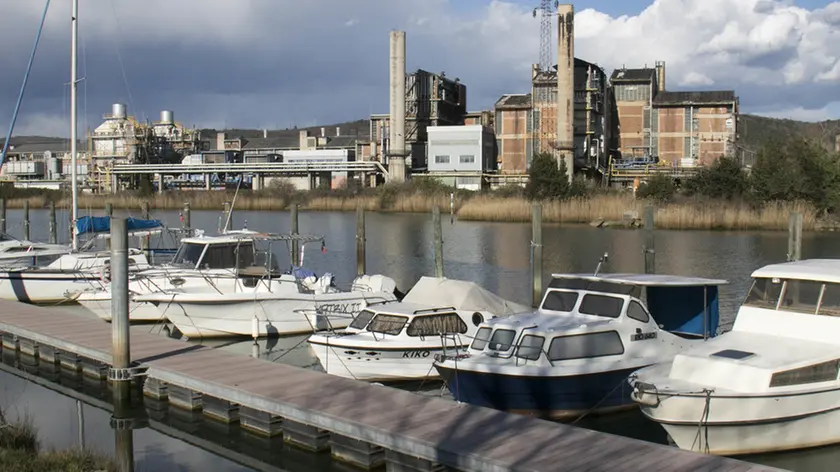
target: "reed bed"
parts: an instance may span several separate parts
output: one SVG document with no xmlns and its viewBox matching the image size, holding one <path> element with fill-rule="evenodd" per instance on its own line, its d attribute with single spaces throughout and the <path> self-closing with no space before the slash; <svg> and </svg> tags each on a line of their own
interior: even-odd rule
<svg viewBox="0 0 840 472">
<path fill-rule="evenodd" d="M 789 213 L 796 211 L 803 213 L 803 229 L 810 230 L 828 228 L 817 218 L 817 213 L 810 204 L 799 202 L 777 202 L 758 207 L 744 203 L 720 201 L 687 201 L 656 206 L 656 228 L 668 229 L 735 230 L 763 229 L 768 230 L 785 230 L 788 226 Z M 241 192 L 236 198 L 236 210 L 269 211 L 286 210 L 292 202 L 300 204 L 302 210 L 317 211 L 354 211 L 360 206 L 368 211 L 404 213 L 428 213 L 437 205 L 443 212 L 448 212 L 450 204 L 449 193 L 385 188 L 353 194 L 349 192 Z M 545 222 L 572 224 L 589 223 L 596 220 L 622 221 L 628 213 L 642 215 L 647 202 L 626 194 L 609 193 L 558 201 L 543 202 L 543 218 Z M 222 210 L 225 202 L 232 202 L 234 191 L 180 191 L 141 197 L 133 194 L 101 195 L 82 194 L 79 198 L 79 208 L 86 210 L 103 209 L 108 202 L 115 208 L 138 212 L 146 201 L 153 210 L 181 210 L 188 201 L 193 210 Z M 507 222 L 528 222 L 531 217 L 531 202 L 520 196 L 455 193 L 454 210 L 460 220 Z M 7 202 L 8 208 L 21 208 L 27 200 L 31 209 L 46 208 L 51 200 L 50 196 L 34 196 L 24 199 L 12 199 Z M 70 199 L 63 195 L 55 200 L 58 208 L 70 208 Z"/>
</svg>

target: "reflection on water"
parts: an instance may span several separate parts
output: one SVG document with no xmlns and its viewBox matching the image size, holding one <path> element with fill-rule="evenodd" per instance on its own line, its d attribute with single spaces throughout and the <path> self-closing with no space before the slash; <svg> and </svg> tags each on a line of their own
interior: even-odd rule
<svg viewBox="0 0 840 472">
<path fill-rule="evenodd" d="M 783 232 L 656 231 L 656 272 L 728 279 L 732 284 L 721 289 L 722 324 L 731 321 L 748 287 L 751 272 L 761 266 L 784 260 L 787 249 L 787 235 Z M 529 273 L 530 225 L 521 224 L 445 221 L 443 227 L 445 272 L 448 277 L 471 280 L 504 297 L 520 303 L 530 303 Z M 592 272 L 605 251 L 611 256 L 603 272 L 642 272 L 644 235 L 642 231 L 592 228 L 588 226 L 544 226 L 544 284 L 552 272 Z M 402 291 L 406 291 L 422 276 L 434 273 L 431 215 L 393 215 L 372 213 L 367 215 L 367 265 L 369 273 L 381 273 L 393 277 Z M 174 440 L 154 427 L 135 432 L 135 449 L 138 466 L 146 461 L 184 460 L 189 469 L 212 466 L 209 470 L 236 470 L 242 460 L 219 461 L 192 440 L 199 434 L 210 434 L 202 440 L 228 447 L 244 434 L 234 427 L 229 435 L 226 427 L 178 412 L 169 412 L 165 424 L 177 424 L 192 432 L 189 440 Z M 325 235 L 327 248 L 326 254 L 310 247 L 305 254 L 305 265 L 319 274 L 328 271 L 336 274 L 339 285 L 348 285 L 355 275 L 355 213 L 300 213 L 300 231 Z M 202 344 L 241 355 L 313 369 L 321 369 L 303 336 L 254 341 L 249 339 L 201 341 Z M 77 437 L 73 425 L 75 410 L 70 400 L 60 408 L 41 408 L 41 402 L 62 403 L 46 396 L 67 398 L 44 392 L 24 404 L 37 414 L 49 432 L 45 443 L 65 447 Z M 665 444 L 665 432 L 636 411 L 618 415 L 583 418 L 580 426 Z M 812 450 L 750 457 L 746 460 L 797 470 L 834 470 L 840 455 L 838 446 Z M 235 212 L 233 228 L 240 228 L 247 218 L 249 228 L 272 232 L 289 232 L 288 212 Z M 806 233 L 803 242 L 803 257 L 840 257 L 834 233 Z M 84 420 L 91 425 L 88 437 L 111 448 L 113 435 L 107 430 L 107 412 L 93 410 Z M 219 212 L 193 211 L 193 226 L 213 233 L 217 227 Z M 32 211 L 32 239 L 47 239 L 47 212 Z M 404 389 L 430 395 L 442 394 L 439 382 L 399 386 Z M 179 224 L 178 212 L 166 211 L 153 215 L 176 228 Z M 3 384 L 32 389 L 39 388 L 3 373 Z M 9 211 L 9 231 L 20 236 L 19 212 Z M 67 234 L 66 214 L 59 217 L 62 235 Z M 282 266 L 288 260 L 286 251 L 276 248 Z M 4 395 L 3 404 L 18 404 L 13 395 Z M 59 376 L 54 380 L 62 384 L 79 382 Z M 134 327 L 162 332 L 162 326 Z M 290 453 L 284 450 L 278 454 L 286 458 Z M 91 389 L 82 382 L 79 389 Z M 267 461 L 275 464 L 276 458 L 268 457 Z M 60 308 L 79 311 L 80 307 Z M 193 426 L 200 419 L 203 426 Z"/>
</svg>

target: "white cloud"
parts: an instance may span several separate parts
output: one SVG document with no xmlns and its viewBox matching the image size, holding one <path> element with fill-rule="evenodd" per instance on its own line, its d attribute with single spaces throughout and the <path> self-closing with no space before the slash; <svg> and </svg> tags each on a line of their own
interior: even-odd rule
<svg viewBox="0 0 840 472">
<path fill-rule="evenodd" d="M 88 49 L 92 117 L 98 118 L 111 101 L 125 100 L 126 93 L 114 48 L 119 45 L 136 107 L 152 117 L 162 108 L 173 108 L 185 122 L 201 125 L 256 126 L 266 123 L 330 122 L 387 111 L 388 30 L 407 30 L 408 70 L 422 68 L 460 78 L 468 87 L 469 109 L 489 108 L 500 94 L 528 92 L 530 63 L 538 61 L 539 19 L 532 16 L 532 6 L 507 0 L 493 0 L 469 10 L 455 0 L 381 0 L 281 2 L 274 0 L 253 0 L 235 8 L 220 0 L 147 0 L 143 2 L 117 2 L 113 0 L 81 0 L 80 28 Z M 591 8 L 579 10 L 576 16 L 576 55 L 606 68 L 652 66 L 657 59 L 667 61 L 668 88 L 694 87 L 737 90 L 745 111 L 770 110 L 800 116 L 820 113 L 827 97 L 840 95 L 840 1 L 814 11 L 780 0 L 656 0 L 638 14 L 614 17 Z M 0 69 L 0 109 L 13 102 L 41 9 L 40 2 L 3 2 L 0 6 L 0 62 L 9 68 Z M 45 72 L 59 91 L 66 76 L 69 2 L 54 2 L 38 60 L 62 66 Z M 35 111 L 32 100 L 25 102 L 20 123 L 57 130 L 62 111 L 60 99 L 41 98 Z M 33 85 L 29 91 L 35 98 L 47 90 Z M 216 97 L 211 104 L 201 99 L 208 96 Z"/>
</svg>

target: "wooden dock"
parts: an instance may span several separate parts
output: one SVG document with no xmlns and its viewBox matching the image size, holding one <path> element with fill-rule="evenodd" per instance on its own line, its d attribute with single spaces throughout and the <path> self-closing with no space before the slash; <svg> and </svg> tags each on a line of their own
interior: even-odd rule
<svg viewBox="0 0 840 472">
<path fill-rule="evenodd" d="M 131 358 L 145 373 L 141 374 L 147 394 L 169 399 L 170 404 L 199 411 L 218 419 L 273 434 L 282 433 L 285 440 L 316 450 L 330 449 L 334 457 L 359 465 L 380 466 L 384 461 L 395 470 L 441 470 L 441 466 L 466 471 L 617 471 L 769 471 L 777 469 L 721 457 L 697 454 L 670 447 L 455 402 L 328 375 L 323 373 L 264 361 L 151 334 L 146 326 L 131 329 Z M 89 373 L 106 372 L 111 360 L 111 325 L 99 320 L 13 302 L 0 301 L 0 328 L 5 349 L 15 348 L 25 352 L 36 351 L 44 359 L 72 366 L 74 357 Z"/>
</svg>

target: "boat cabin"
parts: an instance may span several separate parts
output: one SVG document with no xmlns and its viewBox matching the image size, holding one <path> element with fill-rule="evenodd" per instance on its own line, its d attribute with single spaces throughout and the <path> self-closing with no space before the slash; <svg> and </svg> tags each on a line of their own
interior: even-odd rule
<svg viewBox="0 0 840 472">
<path fill-rule="evenodd" d="M 549 284 L 539 308 L 532 314 L 488 321 L 480 326 L 470 347 L 471 351 L 482 352 L 492 357 L 514 358 L 525 361 L 543 360 L 548 362 L 595 358 L 623 354 L 630 344 L 657 339 L 659 330 L 664 330 L 685 338 L 705 338 L 713 336 L 717 329 L 719 316 L 718 310 L 717 287 L 728 282 L 719 280 L 657 275 L 615 274 L 592 275 L 556 274 Z"/>
<path fill-rule="evenodd" d="M 476 327 L 485 319 L 480 313 L 475 313 L 472 320 L 465 320 L 454 307 L 434 307 L 398 302 L 385 302 L 385 303 L 369 306 L 358 314 L 348 328 L 349 332 L 368 332 L 374 335 L 383 335 L 393 336 L 404 335 L 422 338 L 429 336 L 437 336 L 449 334 L 466 334 L 469 330 L 469 323 Z"/>
</svg>

